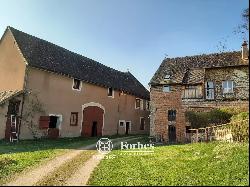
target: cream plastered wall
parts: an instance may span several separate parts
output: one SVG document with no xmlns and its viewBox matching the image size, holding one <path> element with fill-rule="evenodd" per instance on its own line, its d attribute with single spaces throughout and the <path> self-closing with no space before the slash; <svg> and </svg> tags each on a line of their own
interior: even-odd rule
<svg viewBox="0 0 250 187">
<path fill-rule="evenodd" d="M 7 29 L 0 42 L 0 91 L 13 90 L 21 90 L 23 89 L 25 73 L 25 68 L 26 66 L 25 61 L 20 52 L 16 44 L 13 36 L 11 32 Z"/>
<path fill-rule="evenodd" d="M 27 79 L 27 87 L 31 92 L 31 94 L 37 94 L 40 102 L 42 103 L 47 115 L 51 114 L 62 115 L 62 120 L 60 128 L 60 133 L 61 137 L 76 137 L 81 135 L 82 111 L 82 105 L 92 102 L 102 105 L 105 109 L 103 135 L 110 135 L 117 134 L 118 122 L 121 120 L 131 121 L 131 134 L 145 133 L 149 133 L 149 111 L 145 110 L 135 109 L 135 103 L 136 97 L 131 95 L 119 95 L 118 91 L 114 91 L 114 98 L 107 96 L 108 88 L 106 88 L 83 82 L 82 83 L 81 91 L 72 90 L 73 79 L 68 77 L 29 67 Z M 71 112 L 78 112 L 78 126 L 70 126 L 70 118 Z M 22 138 L 30 137 L 29 131 L 23 127 L 21 134 Z M 145 130 L 140 130 L 140 117 L 145 117 Z M 38 121 L 38 116 L 34 121 Z"/>
</svg>

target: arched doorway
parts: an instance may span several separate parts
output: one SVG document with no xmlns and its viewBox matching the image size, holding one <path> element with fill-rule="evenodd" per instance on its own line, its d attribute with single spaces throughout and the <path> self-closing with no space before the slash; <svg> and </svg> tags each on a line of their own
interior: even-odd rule
<svg viewBox="0 0 250 187">
<path fill-rule="evenodd" d="M 84 137 L 89 137 L 102 136 L 102 132 L 104 124 L 104 108 L 100 106 L 97 105 L 93 106 L 89 105 L 84 105 L 83 108 L 83 113 L 82 128 L 81 135 Z"/>
</svg>

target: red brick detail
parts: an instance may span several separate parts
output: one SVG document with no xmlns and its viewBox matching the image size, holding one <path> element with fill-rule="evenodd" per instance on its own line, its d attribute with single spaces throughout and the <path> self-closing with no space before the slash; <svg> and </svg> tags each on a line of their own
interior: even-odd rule
<svg viewBox="0 0 250 187">
<path fill-rule="evenodd" d="M 175 121 L 176 129 L 176 141 L 179 142 L 184 142 L 185 140 L 185 128 L 186 124 L 185 115 L 185 110 L 182 105 L 181 92 L 177 90 L 178 91 L 173 91 L 168 93 L 155 90 L 151 88 L 150 96 L 151 98 L 151 135 L 156 136 L 162 136 L 164 142 L 168 142 L 168 123 L 169 125 L 168 116 L 168 110 L 176 110 L 176 123 Z"/>
</svg>

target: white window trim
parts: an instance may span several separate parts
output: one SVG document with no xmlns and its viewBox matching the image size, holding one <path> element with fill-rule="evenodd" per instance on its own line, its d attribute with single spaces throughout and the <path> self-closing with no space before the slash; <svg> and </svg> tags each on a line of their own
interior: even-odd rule
<svg viewBox="0 0 250 187">
<path fill-rule="evenodd" d="M 81 91 L 82 87 L 82 81 L 78 79 L 73 78 L 72 88 L 72 90 L 77 91 Z M 80 82 L 80 84 L 79 89 L 77 89 L 73 88 L 74 86 L 74 80 L 79 80 Z"/>
<path fill-rule="evenodd" d="M 139 130 L 144 131 L 145 129 L 145 118 L 144 117 L 140 117 L 140 126 L 141 128 L 141 119 L 144 119 L 144 129 L 139 128 L 141 129 Z"/>
<path fill-rule="evenodd" d="M 226 81 L 222 81 L 222 90 L 223 94 L 232 93 L 234 93 L 234 81 L 230 80 L 224 80 Z M 227 83 L 232 82 L 232 87 L 230 90 L 228 86 L 229 84 Z M 223 87 L 223 83 L 226 82 L 226 86 L 228 87 L 225 88 Z M 226 90 L 226 92 L 223 91 Z M 228 91 L 231 90 L 233 91 Z"/>
<path fill-rule="evenodd" d="M 107 97 L 111 98 L 114 98 L 114 89 L 112 88 L 111 87 L 112 91 L 112 96 L 107 95 L 109 96 Z M 109 95 L 109 89 L 111 88 L 108 88 L 108 93 Z"/>
<path fill-rule="evenodd" d="M 57 127 L 59 130 L 59 136 L 61 136 L 61 127 L 63 120 L 62 114 L 49 114 L 49 116 L 55 116 L 59 118 L 59 122 L 57 122 L 58 124 L 57 123 Z"/>
<path fill-rule="evenodd" d="M 126 124 L 126 121 L 124 120 L 119 120 L 119 127 L 121 127 L 125 128 Z M 123 122 L 124 124 L 122 127 L 120 124 L 120 122 Z"/>
</svg>

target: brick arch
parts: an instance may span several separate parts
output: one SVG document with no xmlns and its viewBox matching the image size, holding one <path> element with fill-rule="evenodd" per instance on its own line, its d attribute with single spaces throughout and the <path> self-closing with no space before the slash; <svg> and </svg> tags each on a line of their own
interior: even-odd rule
<svg viewBox="0 0 250 187">
<path fill-rule="evenodd" d="M 93 131 L 96 131 L 96 136 L 102 136 L 102 133 L 104 125 L 104 116 L 105 110 L 103 106 L 99 104 L 95 103 L 91 103 L 83 105 L 82 114 L 82 125 L 81 136 L 86 137 L 90 137 L 93 135 Z M 96 123 L 96 129 L 93 127 Z"/>
</svg>

